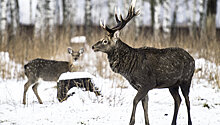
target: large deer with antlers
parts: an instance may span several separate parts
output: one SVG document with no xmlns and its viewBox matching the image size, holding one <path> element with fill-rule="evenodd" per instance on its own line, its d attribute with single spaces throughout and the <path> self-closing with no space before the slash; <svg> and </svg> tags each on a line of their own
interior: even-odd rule
<svg viewBox="0 0 220 125">
<path fill-rule="evenodd" d="M 193 58 L 188 52 L 183 49 L 179 48 L 170 48 L 160 49 L 148 47 L 137 48 L 133 48 L 122 42 L 119 36 L 119 31 L 135 16 L 139 15 L 139 11 L 135 11 L 135 6 L 136 0 L 132 0 L 132 2 L 128 12 L 127 16 L 124 20 L 120 14 L 120 20 L 115 12 L 115 17 L 117 24 L 115 27 L 111 28 L 108 27 L 100 21 L 101 27 L 109 33 L 105 37 L 92 46 L 92 48 L 95 52 L 100 51 L 106 53 L 110 64 L 111 69 L 116 73 L 118 73 L 125 77 L 129 82 L 137 91 L 137 93 L 133 101 L 133 108 L 130 121 L 130 125 L 134 125 L 135 121 L 135 114 L 137 105 L 141 100 L 143 105 L 145 120 L 145 124 L 149 125 L 148 114 L 148 94 L 149 90 L 156 88 L 168 88 L 175 102 L 173 119 L 172 121 L 172 125 L 176 125 L 176 121 L 179 108 L 181 102 L 181 98 L 179 94 L 179 88 L 181 88 L 182 93 L 185 99 L 186 104 L 188 113 L 188 124 L 191 125 L 190 108 L 189 93 L 191 82 L 195 67 L 195 63 Z"/>
<path fill-rule="evenodd" d="M 48 60 L 39 58 L 32 60 L 24 66 L 24 72 L 28 79 L 27 83 L 24 85 L 23 104 L 26 104 L 26 93 L 29 87 L 33 84 L 34 84 L 32 88 L 37 98 L 39 103 L 42 104 L 42 101 L 38 94 L 37 88 L 39 84 L 38 80 L 39 81 L 41 79 L 45 81 L 57 81 L 59 77 L 62 73 L 70 71 L 70 72 L 75 70 L 74 68 L 73 61 L 76 61 L 77 61 L 84 51 L 84 49 L 83 48 L 78 51 L 74 51 L 70 48 L 68 48 L 68 53 L 71 54 L 73 60 L 69 62 L 65 61 Z"/>
</svg>

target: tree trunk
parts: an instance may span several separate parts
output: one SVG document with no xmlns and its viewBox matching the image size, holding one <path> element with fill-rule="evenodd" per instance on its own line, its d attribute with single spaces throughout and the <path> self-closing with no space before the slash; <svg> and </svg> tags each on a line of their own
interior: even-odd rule
<svg viewBox="0 0 220 125">
<path fill-rule="evenodd" d="M 7 33 L 6 35 L 7 27 L 7 16 L 6 18 L 7 14 L 7 4 L 8 0 L 1 0 L 0 6 L 1 10 L 1 11 L 0 15 L 1 13 L 0 17 L 1 16 L 0 20 L 1 18 L 0 23 L 0 32 L 1 36 L 0 34 L 1 41 L 0 41 L 3 47 L 4 49 L 5 47 L 3 46 L 6 46 L 7 39 L 6 41 L 7 35 L 6 37 Z"/>
<path fill-rule="evenodd" d="M 108 25 L 112 26 L 115 24 L 115 20 L 114 22 L 115 18 L 114 16 L 116 5 L 115 7 L 116 3 L 116 0 L 108 0 L 108 7 L 109 11 L 108 9 L 109 12 Z M 118 7 L 117 9 L 119 9 Z"/>
<path fill-rule="evenodd" d="M 207 14 L 206 16 L 207 12 L 206 14 L 207 8 L 207 1 L 209 0 L 199 0 L 199 7 L 200 5 L 199 9 L 200 17 L 199 23 L 200 31 L 200 36 L 204 36 L 206 33 L 206 22 Z"/>
<path fill-rule="evenodd" d="M 50 36 L 51 35 L 52 35 L 54 31 L 55 25 L 55 0 L 44 0 L 46 1 L 45 8 L 45 15 L 44 13 L 45 17 L 45 23 L 47 28 L 48 28 Z"/>
<path fill-rule="evenodd" d="M 11 21 L 12 31 L 12 35 L 16 35 L 17 30 L 19 23 L 19 11 L 18 0 L 10 0 L 10 4 L 11 16 Z"/>
<path fill-rule="evenodd" d="M 159 36 L 160 28 L 161 25 L 159 21 L 160 13 L 161 5 L 159 0 L 155 0 L 154 9 L 154 28 L 153 26 L 154 30 L 154 37 L 157 41 L 159 37 L 157 36 Z"/>
<path fill-rule="evenodd" d="M 216 37 L 216 15 L 217 9 L 216 11 L 217 5 L 217 0 L 208 0 L 207 9 L 207 14 L 206 29 L 206 33 L 209 39 L 210 38 L 212 40 L 214 40 Z"/>
<path fill-rule="evenodd" d="M 1 5 L 0 9 L 1 7 L 1 20 L 0 25 L 1 23 L 0 28 L 0 30 L 3 35 L 5 33 L 7 29 L 6 30 L 7 26 L 7 16 L 6 18 L 7 14 L 7 4 L 8 0 L 1 0 L 0 7 Z"/>
<path fill-rule="evenodd" d="M 176 29 L 176 19 L 177 13 L 176 15 L 178 8 L 179 4 L 178 6 L 178 0 L 175 0 L 175 4 L 174 11 L 172 17 L 171 30 L 171 40 L 172 42 L 175 38 L 176 40 L 176 34 L 177 36 Z"/>
<path fill-rule="evenodd" d="M 137 39 L 141 34 L 140 28 L 143 24 L 143 22 L 142 18 L 143 20 L 142 15 L 141 13 L 138 17 L 134 18 L 135 24 L 135 28 L 136 26 L 135 31 L 135 39 Z M 136 4 L 136 7 L 134 8 L 141 10 L 142 10 L 143 2 L 143 0 L 138 0 Z"/>
<path fill-rule="evenodd" d="M 36 12 L 35 25 L 35 29 L 34 33 L 35 37 L 42 37 L 44 33 L 45 29 L 44 25 L 43 27 L 44 23 L 44 17 L 45 19 L 44 12 L 44 0 L 38 0 L 37 3 Z"/>
<path fill-rule="evenodd" d="M 70 26 L 70 24 L 72 20 L 71 16 L 72 6 L 73 3 L 72 2 L 74 1 L 70 0 L 63 0 L 63 25 L 66 26 Z"/>
<path fill-rule="evenodd" d="M 170 7 L 171 9 L 170 4 L 170 0 L 165 0 L 163 4 L 164 8 L 164 12 L 163 23 L 163 34 L 164 38 L 170 38 L 170 29 L 171 22 L 170 9 L 171 11 Z"/>
<path fill-rule="evenodd" d="M 91 35 L 91 28 L 92 22 L 91 11 L 92 7 L 91 4 L 91 0 L 86 0 L 85 3 L 86 1 L 85 6 L 85 27 L 86 35 Z"/>
<path fill-rule="evenodd" d="M 30 6 L 29 11 L 30 11 L 29 20 L 31 26 L 32 22 L 32 0 L 30 0 L 30 4 L 29 2 Z"/>
<path fill-rule="evenodd" d="M 154 22 L 155 14 L 155 10 L 154 5 L 155 7 L 155 1 L 154 0 L 150 0 L 150 4 L 151 16 L 151 28 L 152 34 L 154 34 L 154 30 L 155 20 Z"/>
<path fill-rule="evenodd" d="M 197 35 L 195 34 L 197 34 L 197 30 L 195 29 L 197 29 L 196 22 L 196 16 L 197 10 L 196 1 L 198 0 L 194 0 L 193 3 L 193 16 L 191 22 L 190 32 L 190 36 L 194 37 L 195 39 Z"/>
</svg>

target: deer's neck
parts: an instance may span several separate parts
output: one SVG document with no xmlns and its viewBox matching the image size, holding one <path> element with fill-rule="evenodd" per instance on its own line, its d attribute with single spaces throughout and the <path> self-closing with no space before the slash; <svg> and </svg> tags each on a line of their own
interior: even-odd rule
<svg viewBox="0 0 220 125">
<path fill-rule="evenodd" d="M 118 40 L 116 43 L 115 48 L 110 52 L 106 54 L 108 54 L 108 58 L 110 65 L 111 69 L 115 72 L 124 75 L 122 76 L 126 76 L 126 75 L 131 73 L 133 70 L 135 66 L 135 61 L 137 57 L 136 54 L 135 49 L 134 49 L 121 41 L 122 40 Z"/>
<path fill-rule="evenodd" d="M 72 72 L 76 72 L 77 71 L 77 67 L 73 62 L 69 62 L 69 71 Z"/>
</svg>

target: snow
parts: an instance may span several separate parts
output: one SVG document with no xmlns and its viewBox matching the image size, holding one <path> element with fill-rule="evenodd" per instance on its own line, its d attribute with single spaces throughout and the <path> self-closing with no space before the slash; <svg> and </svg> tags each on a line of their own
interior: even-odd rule
<svg viewBox="0 0 220 125">
<path fill-rule="evenodd" d="M 71 38 L 70 43 L 86 43 L 86 37 L 84 36 L 78 36 Z"/>
<path fill-rule="evenodd" d="M 95 78 L 97 83 L 101 85 L 101 92 L 103 96 L 95 96 L 94 92 L 83 91 L 77 88 L 73 88 L 70 90 L 75 92 L 75 94 L 62 103 L 58 103 L 57 97 L 56 82 L 40 82 L 38 92 L 44 104 L 39 104 L 35 95 L 30 87 L 27 93 L 27 105 L 22 105 L 24 83 L 25 84 L 28 79 L 20 80 L 13 78 L 7 80 L 3 80 L 0 78 L 0 125 L 16 124 L 21 125 L 28 124 L 37 125 L 41 124 L 52 125 L 56 124 L 75 125 L 120 125 L 129 124 L 131 112 L 132 111 L 133 99 L 137 92 L 130 86 L 128 82 L 118 79 L 106 79 L 96 75 L 94 76 L 87 72 L 78 72 L 76 73 L 64 73 L 60 79 L 65 79 L 77 77 L 88 77 Z M 219 71 L 220 67 L 213 63 L 202 58 L 196 60 L 196 68 L 202 68 L 202 70 L 195 74 L 193 78 L 189 96 L 191 104 L 191 118 L 194 125 L 216 125 L 220 124 L 220 90 L 212 84 L 210 84 L 212 81 L 207 77 L 203 77 L 207 72 L 212 73 Z M 168 89 L 154 89 L 149 92 L 149 116 L 150 124 L 160 125 L 171 124 L 174 108 L 173 99 Z M 187 125 L 187 112 L 185 102 L 181 93 L 182 100 L 177 119 L 177 125 Z M 141 103 L 139 103 L 136 112 L 136 125 L 144 125 L 144 114 Z M 117 87 L 116 80 L 129 87 L 125 88 Z M 5 60 L 11 62 L 6 53 Z"/>
<path fill-rule="evenodd" d="M 68 98 L 68 100 L 61 103 L 58 102 L 56 98 L 56 90 L 52 87 L 57 83 L 42 83 L 39 87 L 39 93 L 44 103 L 43 105 L 39 104 L 31 89 L 28 92 L 28 104 L 24 106 L 21 102 L 22 102 L 23 87 L 24 81 L 9 80 L 5 82 L 0 82 L 0 123 L 4 124 L 67 124 L 75 125 L 79 124 L 100 125 L 104 124 L 109 125 L 115 124 L 116 125 L 128 124 L 132 108 L 132 100 L 136 93 L 136 91 L 131 87 L 126 88 L 128 89 L 111 88 L 105 79 L 100 78 L 105 89 L 102 90 L 103 97 L 96 97 L 94 93 L 88 92 L 84 92 L 79 89 L 75 90 L 76 94 Z M 215 125 L 220 124 L 220 93 L 212 88 L 206 80 L 202 80 L 194 79 L 190 94 L 191 108 L 191 115 L 193 123 L 199 125 L 204 124 Z M 150 123 L 159 125 L 170 124 L 172 119 L 173 111 L 173 100 L 167 89 L 156 89 L 149 92 L 149 115 Z M 180 125 L 185 125 L 187 122 L 187 115 L 185 103 L 183 98 L 180 108 L 177 123 Z M 136 114 L 136 125 L 144 125 L 144 120 L 142 107 L 139 103 Z M 202 107 L 206 104 L 211 108 Z"/>
<path fill-rule="evenodd" d="M 59 80 L 67 80 L 71 79 L 84 78 L 91 78 L 92 79 L 96 77 L 91 74 L 87 72 L 65 72 L 67 73 L 62 73 L 59 78 Z"/>
</svg>

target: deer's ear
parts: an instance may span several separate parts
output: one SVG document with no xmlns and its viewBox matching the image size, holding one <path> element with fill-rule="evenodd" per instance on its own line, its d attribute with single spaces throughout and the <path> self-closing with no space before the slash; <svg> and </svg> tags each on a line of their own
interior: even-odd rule
<svg viewBox="0 0 220 125">
<path fill-rule="evenodd" d="M 120 32 L 117 30 L 113 35 L 113 41 L 115 42 L 119 39 L 120 35 Z"/>
<path fill-rule="evenodd" d="M 79 51 L 80 54 L 83 54 L 84 52 L 84 48 L 81 48 Z"/>
<path fill-rule="evenodd" d="M 73 51 L 69 46 L 68 51 L 68 53 L 71 54 L 73 53 Z"/>
</svg>

